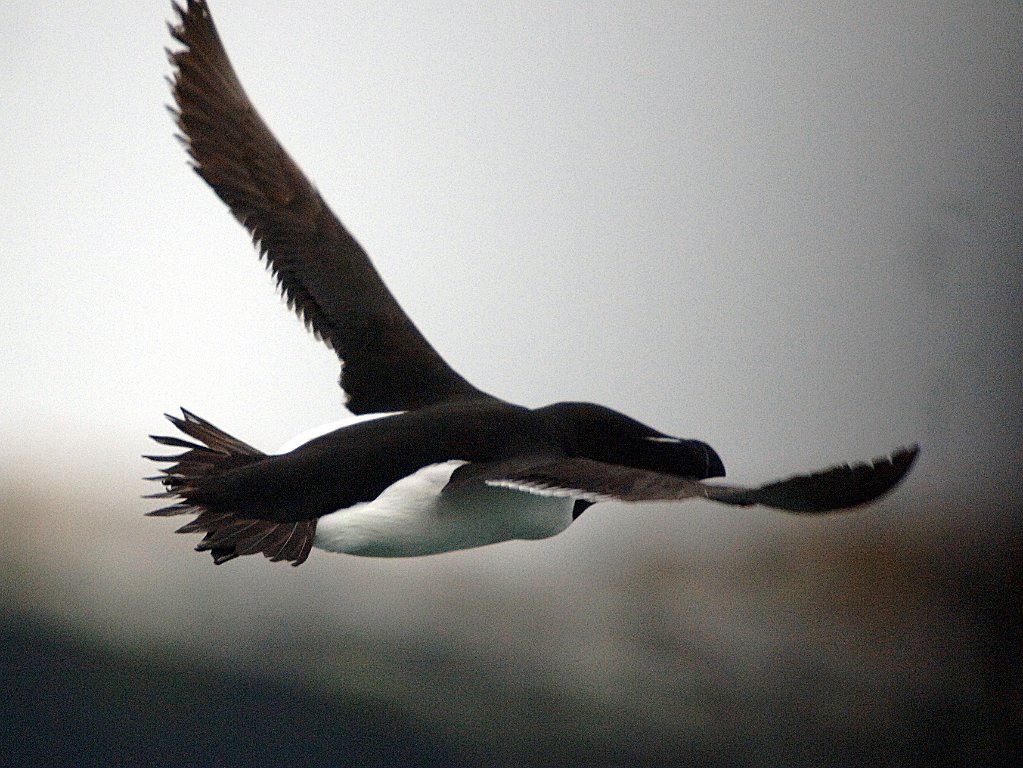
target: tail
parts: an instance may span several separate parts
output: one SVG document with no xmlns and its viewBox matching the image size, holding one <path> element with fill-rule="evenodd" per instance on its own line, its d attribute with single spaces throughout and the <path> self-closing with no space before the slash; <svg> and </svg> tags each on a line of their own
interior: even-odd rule
<svg viewBox="0 0 1023 768">
<path fill-rule="evenodd" d="M 160 517 L 195 513 L 196 518 L 176 531 L 180 533 L 202 532 L 206 535 L 196 547 L 196 551 L 210 551 L 217 565 L 242 555 L 261 553 L 272 561 L 287 561 L 296 566 L 305 561 L 311 549 L 316 527 L 316 519 L 283 522 L 246 516 L 243 511 L 221 508 L 209 491 L 209 482 L 227 471 L 263 459 L 266 454 L 229 435 L 182 408 L 182 418 L 167 415 L 168 420 L 183 433 L 199 442 L 193 442 L 176 437 L 150 435 L 157 443 L 186 449 L 183 453 L 170 456 L 144 456 L 149 460 L 173 463 L 160 471 L 164 474 L 146 479 L 160 481 L 167 490 L 144 498 L 177 498 L 177 502 L 146 514 Z"/>
</svg>

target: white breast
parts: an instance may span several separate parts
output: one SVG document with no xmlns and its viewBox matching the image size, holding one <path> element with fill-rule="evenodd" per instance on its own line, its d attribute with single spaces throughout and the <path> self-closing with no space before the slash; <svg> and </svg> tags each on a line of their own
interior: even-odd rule
<svg viewBox="0 0 1023 768">
<path fill-rule="evenodd" d="M 357 504 L 319 518 L 313 545 L 324 550 L 366 556 L 389 557 L 416 556 L 469 548 L 514 539 L 538 539 L 558 534 L 572 522 L 572 498 L 543 496 L 512 489 L 482 486 L 441 493 L 453 471 L 465 461 L 450 461 L 427 466 L 389 486 L 373 501 Z"/>
</svg>

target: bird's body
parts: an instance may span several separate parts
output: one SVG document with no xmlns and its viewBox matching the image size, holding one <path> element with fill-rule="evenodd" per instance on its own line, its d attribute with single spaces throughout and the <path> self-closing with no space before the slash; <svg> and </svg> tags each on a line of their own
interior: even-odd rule
<svg viewBox="0 0 1023 768">
<path fill-rule="evenodd" d="M 322 434 L 309 434 L 268 455 L 236 441 L 187 411 L 182 419 L 171 419 L 183 432 L 205 443 L 198 446 L 176 438 L 155 438 L 165 444 L 189 448 L 188 453 L 168 458 L 177 462 L 165 480 L 170 495 L 183 496 L 192 508 L 206 510 L 197 518 L 261 521 L 231 532 L 233 546 L 256 546 L 278 534 L 315 520 L 308 545 L 332 551 L 375 556 L 416 556 L 479 546 L 506 540 L 546 538 L 565 529 L 581 509 L 605 494 L 573 488 L 567 474 L 565 488 L 553 483 L 540 488 L 528 473 L 588 456 L 605 456 L 612 450 L 620 466 L 665 465 L 687 478 L 721 475 L 724 470 L 716 453 L 703 442 L 670 437 L 604 407 L 581 403 L 563 403 L 532 410 L 486 397 L 388 414 L 366 414 Z M 581 422 L 593 426 L 593 435 L 579 429 Z M 177 503 L 167 510 L 173 514 L 183 511 Z"/>
<path fill-rule="evenodd" d="M 319 518 L 313 546 L 332 552 L 378 557 L 398 557 L 419 556 L 472 548 L 512 540 L 542 539 L 561 533 L 572 521 L 573 499 L 562 496 L 543 496 L 506 488 L 477 485 L 443 493 L 453 473 L 466 462 L 451 460 L 427 465 L 389 486 L 371 501 L 359 503 Z"/>
<path fill-rule="evenodd" d="M 151 515 L 196 514 L 180 531 L 206 534 L 198 549 L 211 552 L 217 564 L 250 553 L 299 565 L 313 548 L 376 557 L 418 556 L 519 539 L 541 539 L 561 532 L 590 505 L 602 501 L 679 500 L 696 497 L 742 506 L 762 504 L 794 512 L 820 512 L 866 503 L 893 488 L 917 456 L 915 446 L 868 464 L 842 466 L 753 488 L 705 483 L 726 473 L 718 454 L 704 442 L 667 435 L 611 409 L 588 403 L 558 403 L 534 410 L 510 404 L 476 388 L 452 369 L 424 338 L 387 289 L 365 254 L 265 126 L 241 88 L 203 0 L 189 0 L 171 34 L 186 47 L 172 54 L 176 116 L 195 169 L 249 231 L 290 302 L 311 329 L 336 352 L 343 364 L 340 382 L 355 419 L 321 434 L 303 435 L 272 455 L 255 449 L 186 411 L 170 420 L 189 438 L 153 437 L 157 442 L 185 449 L 182 454 L 150 458 L 171 463 L 159 478 L 173 503 Z"/>
</svg>

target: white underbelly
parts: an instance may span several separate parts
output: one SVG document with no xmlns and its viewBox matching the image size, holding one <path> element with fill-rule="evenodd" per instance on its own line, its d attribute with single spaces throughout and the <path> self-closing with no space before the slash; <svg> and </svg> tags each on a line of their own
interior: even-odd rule
<svg viewBox="0 0 1023 768">
<path fill-rule="evenodd" d="M 475 547 L 513 539 L 539 539 L 558 534 L 572 522 L 572 498 L 537 495 L 510 489 L 482 486 L 441 493 L 453 471 L 464 462 L 449 461 L 428 466 L 388 487 L 373 501 L 360 503 L 324 516 L 318 520 L 314 546 L 324 550 L 365 556 L 388 557 L 418 556 Z"/>
</svg>

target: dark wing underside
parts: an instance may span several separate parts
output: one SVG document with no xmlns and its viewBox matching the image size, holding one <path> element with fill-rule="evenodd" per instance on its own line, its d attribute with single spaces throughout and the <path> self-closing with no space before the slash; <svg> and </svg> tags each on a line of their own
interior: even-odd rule
<svg viewBox="0 0 1023 768">
<path fill-rule="evenodd" d="M 464 465 L 455 472 L 447 486 L 451 488 L 482 482 L 494 486 L 511 488 L 539 494 L 567 496 L 591 502 L 618 500 L 627 502 L 679 500 L 701 498 L 737 506 L 761 505 L 796 513 L 820 513 L 862 505 L 878 498 L 896 486 L 911 467 L 918 453 L 918 448 L 913 446 L 867 463 L 838 466 L 810 474 L 796 476 L 752 488 L 707 483 L 693 479 L 579 458 L 558 458 L 544 457 L 487 464 Z"/>
<path fill-rule="evenodd" d="M 314 333 L 336 352 L 343 363 L 341 385 L 348 396 L 348 408 L 355 413 L 407 410 L 446 401 L 486 396 L 449 367 L 417 329 L 392 296 L 359 244 L 344 228 L 305 176 L 276 140 L 249 101 L 229 61 L 204 1 L 189 0 L 186 9 L 173 5 L 181 20 L 170 32 L 186 48 L 167 53 L 175 68 L 173 95 L 177 105 L 176 118 L 196 171 L 228 206 L 236 218 L 246 227 L 291 305 Z"/>
</svg>

